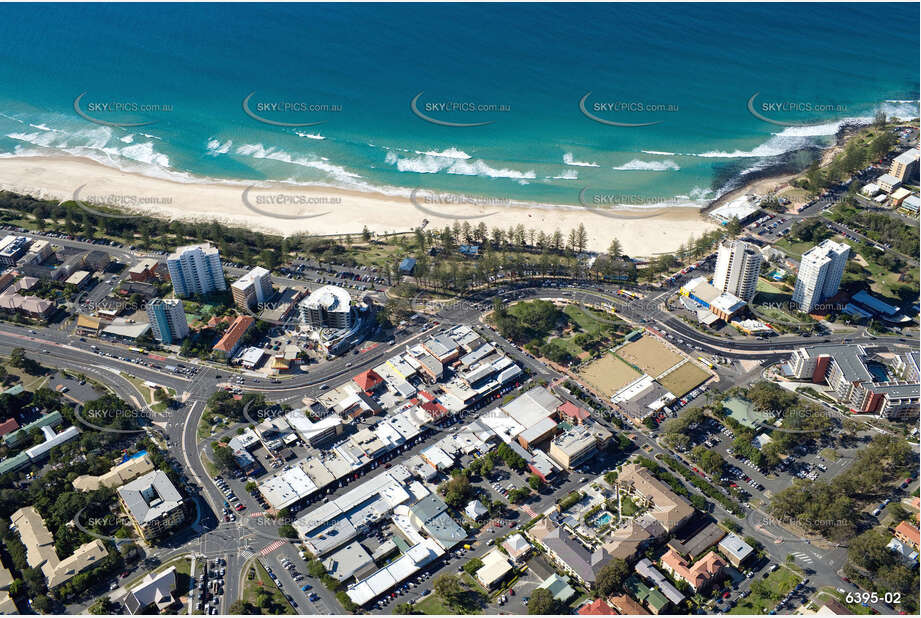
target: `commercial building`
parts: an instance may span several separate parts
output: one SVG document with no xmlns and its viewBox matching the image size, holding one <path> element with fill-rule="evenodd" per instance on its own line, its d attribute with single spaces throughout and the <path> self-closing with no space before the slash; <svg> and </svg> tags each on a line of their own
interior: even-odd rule
<svg viewBox="0 0 921 618">
<path fill-rule="evenodd" d="M 802 312 L 810 312 L 824 300 L 834 296 L 838 291 L 840 284 L 850 252 L 850 246 L 827 239 L 803 254 L 793 293 L 793 300 Z"/>
<path fill-rule="evenodd" d="M 255 267 L 232 284 L 231 290 L 235 306 L 245 310 L 250 310 L 265 303 L 274 296 L 270 272 L 262 267 Z"/>
<path fill-rule="evenodd" d="M 890 166 L 889 175 L 895 178 L 902 183 L 915 179 L 918 175 L 919 171 L 919 148 L 914 148 L 906 151 L 894 158 Z"/>
<path fill-rule="evenodd" d="M 738 567 L 755 551 L 752 547 L 735 534 L 729 532 L 720 542 L 718 546 L 719 550 L 729 561 L 734 567 Z"/>
<path fill-rule="evenodd" d="M 876 181 L 876 183 L 885 194 L 890 194 L 902 186 L 902 181 L 897 177 L 887 173 L 879 177 Z"/>
<path fill-rule="evenodd" d="M 731 294 L 747 302 L 751 300 L 755 294 L 763 256 L 755 245 L 739 240 L 729 240 L 720 244 L 718 251 L 713 280 L 713 286 L 722 292 Z"/>
<path fill-rule="evenodd" d="M 30 238 L 23 236 L 8 235 L 0 241 L 0 264 L 11 266 L 15 265 L 18 259 L 24 255 L 32 242 Z"/>
<path fill-rule="evenodd" d="M 186 504 L 181 495 L 163 471 L 155 470 L 124 485 L 117 490 L 120 502 L 134 524 L 141 537 L 146 540 L 163 537 L 183 523 L 186 516 Z"/>
<path fill-rule="evenodd" d="M 18 509 L 11 517 L 11 523 L 18 533 L 22 542 L 26 549 L 26 559 L 31 568 L 40 569 L 46 579 L 48 588 L 54 588 L 68 581 L 76 574 L 98 565 L 108 554 L 104 544 L 99 538 L 80 546 L 72 555 L 62 560 L 57 555 L 53 536 L 47 528 L 37 510 L 31 506 Z"/>
<path fill-rule="evenodd" d="M 348 292 L 344 289 L 336 286 L 326 285 L 315 290 L 298 304 L 301 322 L 314 328 L 329 328 L 342 329 L 350 327 L 352 323 L 351 298 Z"/>
<path fill-rule="evenodd" d="M 159 264 L 157 260 L 148 258 L 141 260 L 129 268 L 127 272 L 128 276 L 131 281 L 144 282 L 156 277 L 157 268 Z"/>
<path fill-rule="evenodd" d="M 480 584 L 489 590 L 497 586 L 512 572 L 514 568 L 512 564 L 498 548 L 494 548 L 482 557 L 483 566 L 476 571 L 475 575 Z"/>
<path fill-rule="evenodd" d="M 593 455 L 597 450 L 605 448 L 612 437 L 612 433 L 599 424 L 586 422 L 582 424 L 573 426 L 553 439 L 548 452 L 549 456 L 566 469 L 576 467 Z"/>
<path fill-rule="evenodd" d="M 177 343 L 189 335 L 189 329 L 182 301 L 178 299 L 154 299 L 148 303 L 146 310 L 153 337 L 158 341 L 166 345 Z"/>
<path fill-rule="evenodd" d="M 202 295 L 226 290 L 227 286 L 222 267 L 219 250 L 209 243 L 197 244 L 177 248 L 167 259 L 167 266 L 172 283 L 175 295 L 181 298 L 193 295 Z"/>
</svg>

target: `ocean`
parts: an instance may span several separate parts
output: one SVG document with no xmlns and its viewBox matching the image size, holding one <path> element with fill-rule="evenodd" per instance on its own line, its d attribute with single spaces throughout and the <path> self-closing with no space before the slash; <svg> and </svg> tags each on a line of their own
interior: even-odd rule
<svg viewBox="0 0 921 618">
<path fill-rule="evenodd" d="M 919 116 L 919 4 L 415 4 L 131 4 L 3 4 L 0 14 L 0 156 L 68 155 L 85 157 L 129 171 L 186 182 L 246 182 L 271 180 L 405 195 L 417 188 L 496 199 L 574 205 L 589 195 L 624 204 L 702 204 L 760 173 L 804 164 L 831 143 L 842 122 L 868 122 L 878 110 L 904 119 Z"/>
</svg>

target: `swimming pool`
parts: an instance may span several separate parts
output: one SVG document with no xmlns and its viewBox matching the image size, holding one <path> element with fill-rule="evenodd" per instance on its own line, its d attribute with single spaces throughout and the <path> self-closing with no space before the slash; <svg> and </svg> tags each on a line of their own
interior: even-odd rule
<svg viewBox="0 0 921 618">
<path fill-rule="evenodd" d="M 595 519 L 592 525 L 596 528 L 599 528 L 611 522 L 613 518 L 612 514 L 606 511 L 599 516 Z"/>
</svg>

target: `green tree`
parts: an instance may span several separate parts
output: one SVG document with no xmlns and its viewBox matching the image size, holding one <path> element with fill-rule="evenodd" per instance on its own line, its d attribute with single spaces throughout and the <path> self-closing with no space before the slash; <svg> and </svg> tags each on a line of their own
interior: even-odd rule
<svg viewBox="0 0 921 618">
<path fill-rule="evenodd" d="M 611 559 L 601 570 L 598 575 L 596 584 L 599 592 L 606 597 L 620 590 L 623 582 L 630 574 L 630 569 L 625 561 L 621 559 Z"/>
<path fill-rule="evenodd" d="M 567 613 L 563 604 L 555 599 L 551 593 L 545 588 L 537 588 L 532 593 L 528 602 L 527 607 L 529 615 L 553 615 Z"/>
</svg>

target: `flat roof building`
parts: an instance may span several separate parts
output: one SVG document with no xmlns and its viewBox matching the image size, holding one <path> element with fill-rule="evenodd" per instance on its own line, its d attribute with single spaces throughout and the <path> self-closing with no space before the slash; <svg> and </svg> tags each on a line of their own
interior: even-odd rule
<svg viewBox="0 0 921 618">
<path fill-rule="evenodd" d="M 185 501 L 164 472 L 160 470 L 154 470 L 118 488 L 117 492 L 121 503 L 141 536 L 146 540 L 163 537 L 185 521 Z"/>
</svg>

